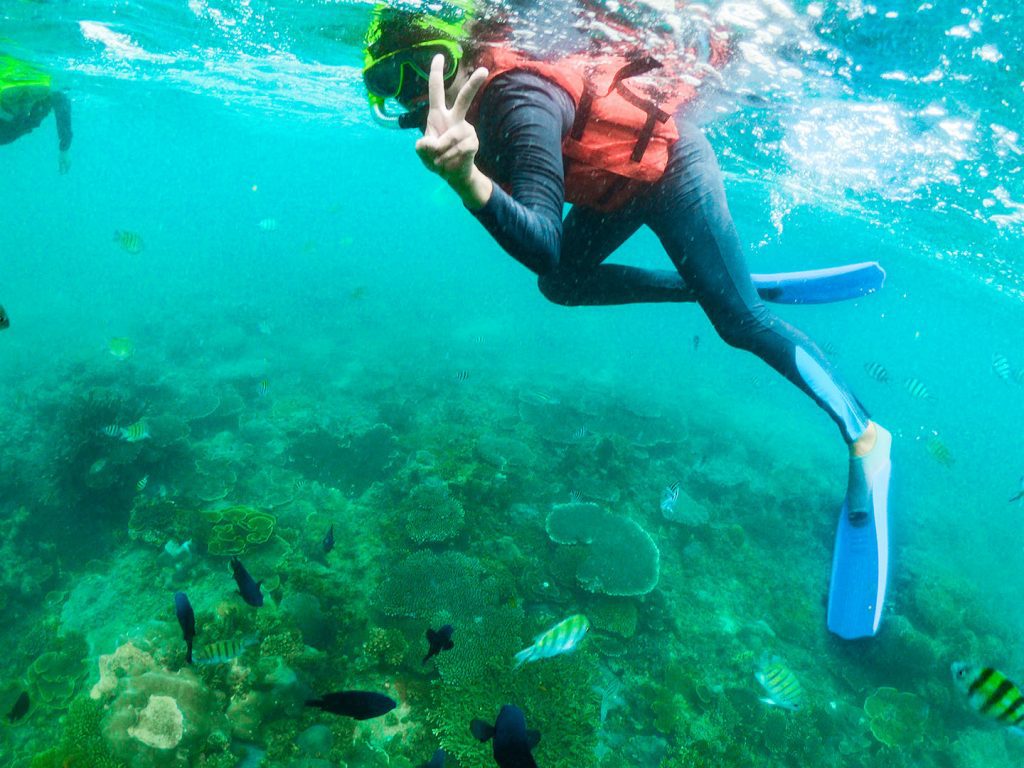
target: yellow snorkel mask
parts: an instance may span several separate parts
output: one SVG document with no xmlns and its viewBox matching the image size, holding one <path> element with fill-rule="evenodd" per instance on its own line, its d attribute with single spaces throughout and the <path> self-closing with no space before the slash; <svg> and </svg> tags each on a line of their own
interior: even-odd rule
<svg viewBox="0 0 1024 768">
<path fill-rule="evenodd" d="M 471 4 L 446 2 L 440 9 L 433 8 L 430 14 L 414 8 L 408 9 L 379 3 L 376 7 L 364 40 L 364 56 L 363 79 L 367 88 L 369 105 L 376 121 L 387 127 L 402 128 L 419 127 L 425 107 L 412 111 L 392 113 L 388 109 L 388 102 L 398 102 L 399 106 L 420 100 L 425 93 L 432 60 L 439 53 L 445 60 L 443 75 L 446 82 L 454 76 L 464 55 L 462 41 L 468 38 L 467 23 L 472 19 Z"/>
</svg>

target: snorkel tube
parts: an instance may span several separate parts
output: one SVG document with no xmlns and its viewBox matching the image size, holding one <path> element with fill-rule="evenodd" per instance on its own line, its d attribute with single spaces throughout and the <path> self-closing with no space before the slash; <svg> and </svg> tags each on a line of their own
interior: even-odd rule
<svg viewBox="0 0 1024 768">
<path fill-rule="evenodd" d="M 405 111 L 395 114 L 388 112 L 386 100 L 378 96 L 369 93 L 368 99 L 372 117 L 377 124 L 382 127 L 395 130 L 414 129 L 423 129 L 429 108 L 426 104 L 409 111 Z"/>
</svg>

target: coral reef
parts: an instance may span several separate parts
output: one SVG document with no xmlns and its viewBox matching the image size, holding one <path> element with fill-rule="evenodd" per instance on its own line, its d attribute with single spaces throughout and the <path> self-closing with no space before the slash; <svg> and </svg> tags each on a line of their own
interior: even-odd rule
<svg viewBox="0 0 1024 768">
<path fill-rule="evenodd" d="M 413 488 L 398 508 L 398 515 L 405 520 L 405 528 L 410 539 L 417 544 L 443 541 L 456 537 L 462 529 L 465 515 L 462 505 L 452 497 L 447 484 L 439 478 L 431 477 Z"/>
<path fill-rule="evenodd" d="M 628 518 L 611 514 L 598 505 L 589 502 L 554 505 L 547 518 L 546 529 L 551 539 L 560 544 L 577 544 L 585 546 L 586 554 L 576 569 L 576 577 L 586 589 L 612 596 L 634 596 L 648 594 L 658 584 L 660 553 L 653 539 L 639 524 Z"/>
<path fill-rule="evenodd" d="M 250 548 L 267 542 L 273 534 L 276 524 L 275 515 L 244 505 L 234 505 L 220 509 L 211 509 L 203 512 L 203 516 L 211 528 L 207 545 L 210 554 L 220 556 L 233 556 L 243 554 Z"/>
<path fill-rule="evenodd" d="M 878 741 L 889 747 L 906 747 L 922 740 L 929 709 L 927 703 L 917 696 L 907 692 L 902 692 L 890 687 L 879 687 L 864 702 L 864 712 L 869 716 L 869 725 L 872 733 Z"/>
</svg>

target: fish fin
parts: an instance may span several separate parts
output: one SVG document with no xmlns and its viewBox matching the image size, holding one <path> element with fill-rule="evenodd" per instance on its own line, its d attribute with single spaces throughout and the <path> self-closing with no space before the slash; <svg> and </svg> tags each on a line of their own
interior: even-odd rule
<svg viewBox="0 0 1024 768">
<path fill-rule="evenodd" d="M 432 643 L 436 635 L 434 630 L 428 628 L 426 631 L 426 639 Z"/>
<path fill-rule="evenodd" d="M 531 749 L 535 748 L 540 741 L 541 737 L 540 731 L 535 729 L 528 729 L 525 734 L 528 746 Z"/>
<path fill-rule="evenodd" d="M 482 720 L 478 719 L 473 719 L 470 724 L 470 730 L 473 736 L 482 742 L 486 742 L 494 736 L 495 730 L 493 726 Z"/>
<path fill-rule="evenodd" d="M 454 647 L 454 643 L 452 640 L 448 640 L 446 644 L 443 646 L 444 650 L 449 650 L 453 648 Z"/>
<path fill-rule="evenodd" d="M 770 706 L 780 706 L 777 702 L 770 698 L 766 697 L 762 697 L 758 699 L 763 703 Z"/>
<path fill-rule="evenodd" d="M 513 670 L 517 669 L 532 658 L 534 650 L 534 646 L 531 646 L 515 654 L 514 658 L 515 662 Z"/>
</svg>

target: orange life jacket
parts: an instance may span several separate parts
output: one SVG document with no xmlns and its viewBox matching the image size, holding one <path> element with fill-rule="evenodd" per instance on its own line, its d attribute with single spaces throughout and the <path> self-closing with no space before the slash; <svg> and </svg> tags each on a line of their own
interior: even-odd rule
<svg viewBox="0 0 1024 768">
<path fill-rule="evenodd" d="M 515 70 L 531 72 L 557 84 L 569 94 L 577 108 L 574 124 L 562 144 L 565 167 L 565 196 L 567 201 L 605 211 L 614 210 L 629 201 L 639 191 L 662 176 L 668 163 L 670 148 L 680 137 L 672 114 L 678 106 L 696 95 L 695 87 L 683 82 L 676 84 L 670 94 L 661 94 L 628 81 L 662 65 L 651 57 L 598 56 L 577 54 L 548 62 L 536 60 L 497 46 L 488 46 L 474 62 L 489 69 L 483 90 L 499 75 Z"/>
</svg>

